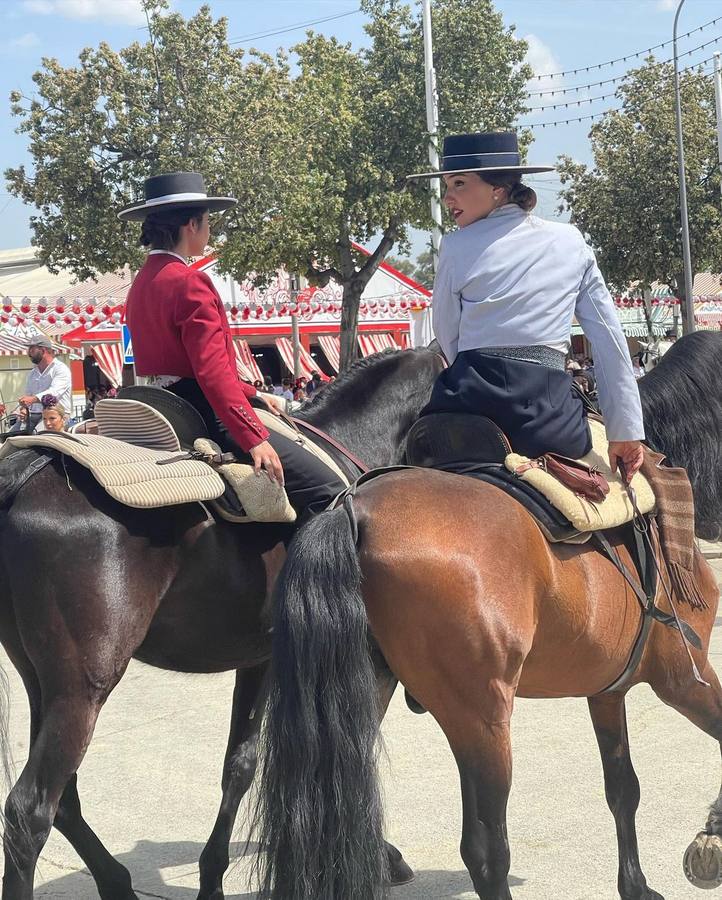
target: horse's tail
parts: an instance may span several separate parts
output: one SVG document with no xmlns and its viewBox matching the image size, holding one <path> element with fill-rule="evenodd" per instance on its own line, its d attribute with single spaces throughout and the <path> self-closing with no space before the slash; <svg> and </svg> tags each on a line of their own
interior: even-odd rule
<svg viewBox="0 0 722 900">
<path fill-rule="evenodd" d="M 288 556 L 277 582 L 272 677 L 266 726 L 257 817 L 259 830 L 261 897 L 277 900 L 381 900 L 386 878 L 381 805 L 376 765 L 376 742 L 379 726 L 373 668 L 367 644 L 367 617 L 361 593 L 361 571 L 349 516 L 343 507 L 319 515 L 298 531 L 289 548 Z"/>
</svg>

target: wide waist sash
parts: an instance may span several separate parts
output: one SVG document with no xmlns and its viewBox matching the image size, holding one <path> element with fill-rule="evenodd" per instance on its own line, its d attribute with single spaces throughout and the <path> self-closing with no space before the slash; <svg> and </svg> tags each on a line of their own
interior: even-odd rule
<svg viewBox="0 0 722 900">
<path fill-rule="evenodd" d="M 505 347 L 488 347 L 478 348 L 477 352 L 484 354 L 519 360 L 534 363 L 550 368 L 565 371 L 566 353 L 544 345 L 535 346 Z"/>
</svg>

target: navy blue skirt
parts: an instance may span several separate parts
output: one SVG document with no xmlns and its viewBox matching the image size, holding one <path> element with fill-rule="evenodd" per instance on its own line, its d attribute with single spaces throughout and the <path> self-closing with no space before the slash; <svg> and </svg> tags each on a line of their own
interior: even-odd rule
<svg viewBox="0 0 722 900">
<path fill-rule="evenodd" d="M 441 374 L 435 383 L 430 401 L 422 411 L 421 416 L 439 412 L 454 412 L 483 415 L 495 422 L 506 434 L 515 452 L 531 457 L 553 452 L 577 459 L 591 450 L 591 437 L 582 400 L 573 389 L 572 377 L 567 372 L 532 362 L 487 354 L 480 350 L 468 350 L 458 354 L 453 364 Z"/>
</svg>

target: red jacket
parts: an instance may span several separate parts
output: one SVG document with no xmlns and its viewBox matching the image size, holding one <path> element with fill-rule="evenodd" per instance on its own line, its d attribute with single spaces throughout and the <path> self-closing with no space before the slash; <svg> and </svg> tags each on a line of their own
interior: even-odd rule
<svg viewBox="0 0 722 900">
<path fill-rule="evenodd" d="M 237 444 L 246 452 L 268 438 L 268 433 L 250 405 L 247 398 L 256 395 L 256 389 L 240 381 L 237 372 L 232 336 L 223 305 L 209 277 L 204 273 L 186 266 L 179 258 L 169 254 L 151 254 L 134 280 L 126 300 L 126 320 L 131 333 L 136 371 L 140 376 L 163 375 L 195 378 L 214 411 Z"/>
</svg>

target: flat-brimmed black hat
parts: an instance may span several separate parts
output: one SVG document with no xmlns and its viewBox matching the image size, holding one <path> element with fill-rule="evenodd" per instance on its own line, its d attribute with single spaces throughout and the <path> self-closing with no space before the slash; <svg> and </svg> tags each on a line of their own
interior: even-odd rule
<svg viewBox="0 0 722 900">
<path fill-rule="evenodd" d="M 408 176 L 409 179 L 441 177 L 445 175 L 464 172 L 505 172 L 527 174 L 551 171 L 556 167 L 549 165 L 522 165 L 516 132 L 489 132 L 454 135 L 444 139 L 441 167 L 439 171 L 421 173 Z"/>
<path fill-rule="evenodd" d="M 118 214 L 119 219 L 126 221 L 139 221 L 145 219 L 149 214 L 171 209 L 192 207 L 206 208 L 210 211 L 226 210 L 237 203 L 235 199 L 228 197 L 208 197 L 202 174 L 183 172 L 176 172 L 149 177 L 145 182 L 144 187 L 145 201 L 124 208 Z"/>
</svg>

